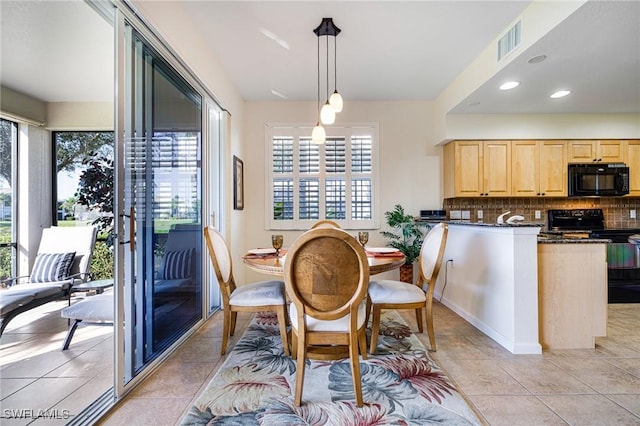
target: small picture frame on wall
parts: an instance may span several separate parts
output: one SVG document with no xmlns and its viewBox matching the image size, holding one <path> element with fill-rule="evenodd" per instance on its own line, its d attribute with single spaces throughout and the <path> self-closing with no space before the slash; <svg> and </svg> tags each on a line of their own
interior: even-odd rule
<svg viewBox="0 0 640 426">
<path fill-rule="evenodd" d="M 239 158 L 234 155 L 233 158 L 233 165 L 234 187 L 234 210 L 243 210 L 244 206 L 244 192 L 243 161 Z"/>
</svg>

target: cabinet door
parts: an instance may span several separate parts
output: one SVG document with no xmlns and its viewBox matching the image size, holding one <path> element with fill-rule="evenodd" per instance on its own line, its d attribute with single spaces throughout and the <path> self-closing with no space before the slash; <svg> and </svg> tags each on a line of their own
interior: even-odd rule
<svg viewBox="0 0 640 426">
<path fill-rule="evenodd" d="M 482 182 L 483 184 L 483 164 L 482 160 L 483 156 L 482 150 L 483 146 L 481 141 L 457 141 L 455 144 L 455 192 L 456 196 L 481 196 L 483 192 Z"/>
<path fill-rule="evenodd" d="M 629 195 L 636 196 L 640 196 L 640 140 L 629 140 L 627 149 L 626 160 L 630 170 L 629 183 Z"/>
<path fill-rule="evenodd" d="M 624 149 L 625 145 L 624 141 L 618 140 L 600 140 L 598 146 L 598 161 L 605 162 L 624 162 L 625 160 Z"/>
<path fill-rule="evenodd" d="M 494 196 L 507 196 L 511 195 L 511 141 L 485 141 L 483 149 L 483 158 L 484 180 L 483 188 L 485 195 Z"/>
<path fill-rule="evenodd" d="M 557 140 L 540 141 L 540 179 L 539 183 L 540 195 L 547 196 L 567 196 L 567 150 L 565 141 Z"/>
<path fill-rule="evenodd" d="M 579 141 L 569 141 L 567 146 L 568 152 L 568 163 L 589 163 L 593 162 L 597 160 L 597 141 L 591 140 Z"/>
<path fill-rule="evenodd" d="M 520 196 L 531 197 L 540 195 L 539 180 L 540 175 L 539 146 L 538 141 L 514 141 L 511 147 L 512 165 L 511 163 L 512 196 Z"/>
</svg>

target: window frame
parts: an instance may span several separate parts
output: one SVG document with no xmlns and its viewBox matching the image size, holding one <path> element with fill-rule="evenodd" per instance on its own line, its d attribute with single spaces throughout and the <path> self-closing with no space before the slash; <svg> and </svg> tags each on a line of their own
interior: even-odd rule
<svg viewBox="0 0 640 426">
<path fill-rule="evenodd" d="M 376 229 L 380 227 L 379 200 L 379 136 L 377 123 L 355 123 L 329 127 L 325 128 L 327 139 L 335 137 L 344 137 L 347 147 L 347 166 L 344 174 L 327 174 L 324 169 L 320 171 L 320 218 L 314 219 L 274 220 L 273 215 L 274 210 L 273 183 L 274 179 L 273 164 L 273 136 L 292 137 L 294 145 L 294 170 L 292 174 L 294 181 L 294 216 L 299 210 L 298 185 L 300 178 L 298 166 L 299 157 L 298 144 L 300 138 L 310 138 L 312 126 L 295 123 L 267 123 L 265 130 L 265 230 L 308 230 L 316 221 L 325 219 L 325 208 L 326 202 L 324 196 L 326 188 L 324 184 L 326 177 L 345 177 L 346 193 L 350 194 L 353 178 L 360 174 L 351 171 L 350 163 L 351 141 L 351 136 L 371 136 L 371 219 L 363 220 L 351 219 L 352 207 L 350 197 L 347 197 L 346 214 L 346 219 L 339 219 L 329 218 L 337 223 L 344 229 L 354 230 L 361 229 Z M 325 154 L 321 151 L 320 158 L 323 165 Z"/>
</svg>

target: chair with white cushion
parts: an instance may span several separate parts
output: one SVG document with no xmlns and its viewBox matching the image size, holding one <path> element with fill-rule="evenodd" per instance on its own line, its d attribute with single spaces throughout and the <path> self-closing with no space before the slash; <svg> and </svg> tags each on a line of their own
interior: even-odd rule
<svg viewBox="0 0 640 426">
<path fill-rule="evenodd" d="M 204 227 L 204 235 L 210 257 L 220 288 L 223 304 L 223 332 L 221 350 L 221 354 L 224 355 L 229 337 L 234 334 L 236 324 L 237 312 L 254 312 L 273 311 L 277 313 L 278 321 L 285 355 L 290 355 L 286 327 L 287 321 L 284 282 L 275 280 L 257 282 L 237 287 L 233 276 L 231 256 L 223 236 L 218 231 L 211 227 Z"/>
<path fill-rule="evenodd" d="M 426 308 L 426 320 L 431 349 L 436 352 L 436 345 L 433 324 L 433 317 L 432 308 L 433 294 L 443 258 L 448 231 L 447 223 L 440 223 L 432 228 L 424 238 L 418 262 L 419 268 L 419 277 L 416 284 L 390 280 L 371 281 L 368 288 L 367 313 L 372 313 L 372 330 L 370 346 L 370 354 L 375 353 L 379 333 L 381 309 L 415 309 L 416 319 L 419 331 L 423 333 L 422 309 Z"/>
<path fill-rule="evenodd" d="M 289 314 L 292 327 L 292 353 L 297 359 L 296 386 L 294 403 L 299 407 L 301 404 L 307 354 L 317 350 L 316 355 L 328 358 L 344 347 L 348 346 L 354 392 L 357 406 L 363 407 L 362 388 L 360 374 L 359 354 L 366 360 L 366 303 L 364 302 L 369 275 L 369 268 L 365 250 L 350 234 L 342 230 L 333 228 L 316 228 L 303 233 L 289 249 L 285 266 L 285 284 L 288 298 L 292 301 Z"/>
</svg>

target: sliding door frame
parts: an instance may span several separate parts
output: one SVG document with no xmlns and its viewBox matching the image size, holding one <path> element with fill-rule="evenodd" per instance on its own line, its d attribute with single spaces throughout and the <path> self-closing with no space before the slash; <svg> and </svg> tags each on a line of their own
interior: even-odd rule
<svg viewBox="0 0 640 426">
<path fill-rule="evenodd" d="M 209 225 L 214 216 L 218 227 L 226 222 L 225 202 L 228 198 L 224 191 L 223 168 L 227 126 L 225 118 L 229 115 L 217 100 L 160 37 L 125 3 L 119 0 L 111 0 L 115 8 L 114 25 L 115 49 L 115 152 L 116 164 L 123 165 L 125 160 L 124 145 L 125 135 L 130 135 L 131 129 L 127 129 L 127 118 L 126 94 L 131 92 L 129 85 L 132 70 L 127 68 L 128 41 L 127 31 L 134 30 L 183 78 L 202 96 L 202 128 L 201 132 L 202 156 L 202 207 L 201 219 L 203 226 Z M 115 282 L 120 284 L 114 287 L 115 305 L 114 332 L 114 397 L 117 402 L 152 372 L 204 322 L 215 310 L 211 302 L 216 299 L 217 286 L 212 290 L 211 273 L 204 273 L 211 268 L 203 268 L 202 281 L 202 318 L 162 353 L 132 377 L 127 377 L 134 355 L 125 353 L 127 336 L 124 319 L 136 314 L 131 305 L 127 304 L 123 284 L 125 280 L 125 251 L 134 235 L 127 235 L 129 227 L 124 225 L 130 213 L 125 211 L 125 194 L 124 190 L 125 174 L 124 168 L 120 166 L 115 169 L 115 195 L 114 205 L 116 220 L 116 231 Z M 202 265 L 209 265 L 204 247 L 202 253 Z M 209 120 L 216 116 L 221 121 L 217 125 Z M 216 135 L 218 140 L 212 140 Z"/>
</svg>

